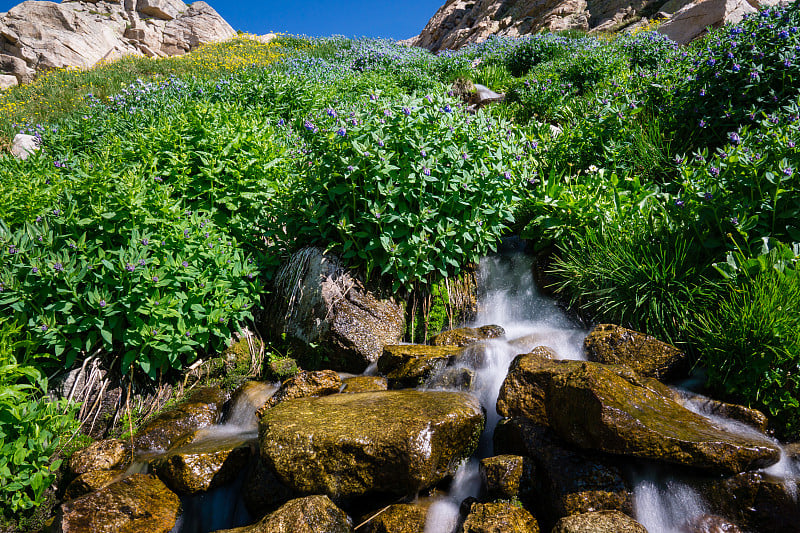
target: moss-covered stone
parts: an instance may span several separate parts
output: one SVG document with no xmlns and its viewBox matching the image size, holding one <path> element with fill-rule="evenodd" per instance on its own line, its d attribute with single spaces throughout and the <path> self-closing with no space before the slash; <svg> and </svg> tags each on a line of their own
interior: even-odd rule
<svg viewBox="0 0 800 533">
<path fill-rule="evenodd" d="M 701 468 L 710 471 L 730 474 L 771 465 L 778 461 L 781 451 L 768 439 L 727 432 L 716 427 L 707 419 L 687 409 L 674 400 L 674 396 L 661 394 L 657 383 L 637 376 L 626 367 L 581 361 L 553 361 L 523 354 L 513 361 L 498 398 L 497 409 L 504 416 L 525 416 L 537 423 L 552 427 L 560 437 L 579 447 Z"/>
<path fill-rule="evenodd" d="M 684 392 L 679 395 L 679 399 L 684 402 L 689 402 L 701 410 L 701 412 L 719 416 L 737 421 L 749 426 L 761 432 L 766 432 L 768 424 L 768 419 L 763 413 L 757 410 L 740 405 L 722 402 L 702 396 Z"/>
<path fill-rule="evenodd" d="M 117 439 L 107 439 L 105 440 L 97 441 L 85 448 L 77 451 L 71 456 L 68 462 L 68 467 L 71 474 L 78 475 L 93 471 L 102 470 L 108 470 L 124 463 L 130 459 L 130 448 L 127 442 Z"/>
<path fill-rule="evenodd" d="M 531 481 L 522 487 L 531 491 L 532 496 L 523 501 L 531 502 L 542 527 L 547 531 L 560 517 L 600 510 L 616 510 L 630 514 L 633 509 L 631 488 L 625 480 L 621 466 L 613 457 L 588 451 L 577 450 L 556 436 L 552 430 L 535 424 L 524 418 L 513 418 L 499 422 L 494 435 L 494 448 L 497 453 L 527 456 L 532 460 L 535 473 Z"/>
<path fill-rule="evenodd" d="M 95 491 L 99 490 L 124 477 L 125 471 L 120 469 L 113 470 L 96 470 L 85 472 L 74 479 L 66 488 L 63 499 L 67 501 L 75 499 Z"/>
<path fill-rule="evenodd" d="M 135 474 L 97 491 L 62 504 L 53 526 L 53 531 L 60 533 L 137 533 L 145 531 L 155 533 L 169 533 L 174 527 L 180 512 L 180 499 L 158 479 L 150 475 Z"/>
<path fill-rule="evenodd" d="M 218 387 L 207 387 L 193 391 L 186 400 L 174 407 L 164 411 L 140 428 L 134 439 L 135 447 L 140 450 L 166 450 L 181 436 L 192 431 L 215 424 L 220 420 L 228 395 Z"/>
<path fill-rule="evenodd" d="M 646 528 L 632 518 L 625 514 L 618 511 L 599 511 L 573 515 L 562 518 L 553 529 L 551 533 L 648 533 Z"/>
<path fill-rule="evenodd" d="M 476 375 L 475 371 L 469 368 L 459 367 L 449 367 L 433 375 L 426 380 L 424 384 L 425 388 L 438 389 L 436 388 L 455 390 L 472 391 L 476 383 Z"/>
<path fill-rule="evenodd" d="M 343 380 L 343 393 L 374 392 L 383 391 L 388 389 L 388 382 L 385 377 L 377 376 L 353 376 Z"/>
<path fill-rule="evenodd" d="M 300 493 L 324 493 L 336 498 L 376 493 L 411 494 L 437 483 L 453 472 L 459 460 L 471 454 L 477 444 L 484 422 L 482 409 L 476 398 L 466 393 L 450 392 L 424 392 L 408 390 L 336 395 L 288 400 L 265 412 L 261 419 L 259 432 L 261 454 L 267 464 L 287 486 Z"/>
<path fill-rule="evenodd" d="M 386 510 L 371 518 L 365 527 L 367 533 L 419 533 L 424 531 L 427 514 L 429 505 L 407 504 L 397 504 L 391 506 Z"/>
<path fill-rule="evenodd" d="M 457 356 L 463 352 L 463 348 L 452 346 L 403 345 L 386 346 L 382 355 L 378 362 L 378 371 L 388 379 L 389 387 L 393 389 L 402 388 L 414 388 L 422 386 L 432 376 L 440 372 Z"/>
<path fill-rule="evenodd" d="M 464 347 L 485 340 L 499 338 L 505 335 L 505 331 L 501 326 L 493 325 L 489 325 L 478 328 L 472 328 L 466 327 L 445 331 L 437 335 L 431 339 L 431 344 L 435 346 L 455 346 Z"/>
<path fill-rule="evenodd" d="M 151 468 L 166 485 L 179 494 L 194 494 L 207 491 L 233 481 L 254 453 L 255 442 L 246 440 L 237 434 L 227 439 L 204 439 L 202 432 L 194 432 L 179 439 L 168 452 L 150 463 Z"/>
<path fill-rule="evenodd" d="M 303 371 L 283 382 L 278 390 L 265 403 L 257 412 L 259 419 L 269 409 L 288 399 L 316 396 L 322 396 L 337 393 L 341 390 L 342 385 L 342 381 L 338 373 L 331 370 L 323 370 L 321 371 Z"/>
<path fill-rule="evenodd" d="M 680 350 L 651 336 L 611 324 L 600 324 L 594 328 L 584 340 L 584 352 L 588 360 L 608 364 L 623 364 L 629 366 L 640 375 L 662 379 L 668 378 L 672 376 L 685 365 L 686 355 Z"/>
<path fill-rule="evenodd" d="M 491 457 L 480 460 L 480 472 L 482 481 L 483 491 L 488 500 L 504 499 L 509 500 L 516 499 L 523 501 L 528 499 L 533 478 L 533 466 L 530 460 L 523 456 L 515 455 L 500 455 Z"/>
<path fill-rule="evenodd" d="M 291 500 L 269 515 L 265 517 L 257 523 L 249 526 L 216 532 L 217 533 L 353 533 L 352 523 L 349 517 L 326 496 L 315 495 Z"/>
<path fill-rule="evenodd" d="M 540 529 L 537 521 L 531 513 L 525 509 L 506 502 L 495 502 L 493 503 L 473 503 L 461 528 L 461 533 L 506 533 L 510 532 L 521 533 L 539 533 Z"/>
</svg>

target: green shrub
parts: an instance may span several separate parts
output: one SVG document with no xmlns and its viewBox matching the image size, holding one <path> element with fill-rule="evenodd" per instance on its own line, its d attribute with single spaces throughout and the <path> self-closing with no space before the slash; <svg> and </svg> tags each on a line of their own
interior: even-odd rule
<svg viewBox="0 0 800 533">
<path fill-rule="evenodd" d="M 562 248 L 552 270 L 558 279 L 558 291 L 566 293 L 573 304 L 596 319 L 618 324 L 650 334 L 667 342 L 680 343 L 687 341 L 686 331 L 692 322 L 693 314 L 703 307 L 714 294 L 713 285 L 704 279 L 705 266 L 695 254 L 693 242 L 681 233 L 660 229 L 651 221 L 642 220 L 633 222 L 616 220 L 615 224 L 586 229 L 585 235 L 574 236 L 574 245 Z"/>
<path fill-rule="evenodd" d="M 782 437 L 796 439 L 800 434 L 800 375 L 797 371 L 800 360 L 800 275 L 793 264 L 781 270 L 767 264 L 753 273 L 744 270 L 726 286 L 727 297 L 720 300 L 714 309 L 698 317 L 697 326 L 692 329 L 701 360 L 707 371 L 709 386 L 735 400 L 765 410 L 770 416 L 771 422 Z"/>
<path fill-rule="evenodd" d="M 49 401 L 45 396 L 47 389 L 47 378 L 30 362 L 18 363 L 14 353 L 21 352 L 30 357 L 31 345 L 20 332 L 20 329 L 3 317 L 0 321 L 0 526 L 7 521 L 22 519 L 42 503 L 44 491 L 50 487 L 60 466 L 60 460 L 51 460 L 63 444 L 64 438 L 77 430 L 75 412 L 78 406 Z"/>
<path fill-rule="evenodd" d="M 526 142 L 505 123 L 493 119 L 481 112 L 473 116 L 461 111 L 454 100 L 433 97 L 407 98 L 396 104 L 374 96 L 370 105 L 348 117 L 339 117 L 335 111 L 296 124 L 306 144 L 304 155 L 298 162 L 298 181 L 293 200 L 277 225 L 286 227 L 286 233 L 306 242 L 335 247 L 351 264 L 362 266 L 368 273 L 376 269 L 383 275 L 390 275 L 396 288 L 426 281 L 430 275 L 445 277 L 494 248 L 511 217 L 515 188 L 528 177 Z"/>
</svg>

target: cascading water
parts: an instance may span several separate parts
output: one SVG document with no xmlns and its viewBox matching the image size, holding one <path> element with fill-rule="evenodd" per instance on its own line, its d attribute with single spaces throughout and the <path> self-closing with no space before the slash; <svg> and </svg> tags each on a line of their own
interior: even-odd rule
<svg viewBox="0 0 800 533">
<path fill-rule="evenodd" d="M 500 418 L 495 407 L 499 391 L 510 364 L 516 355 L 530 351 L 534 347 L 543 345 L 552 349 L 560 359 L 583 359 L 582 344 L 587 332 L 581 329 L 550 299 L 539 294 L 534 283 L 532 258 L 522 252 L 518 242 L 512 241 L 510 253 L 485 258 L 480 262 L 479 277 L 480 296 L 475 326 L 494 324 L 505 328 L 505 338 L 488 341 L 468 348 L 468 356 L 462 359 L 473 362 L 467 366 L 476 373 L 472 392 L 479 398 L 487 414 L 486 427 L 482 435 L 476 456 L 463 463 L 456 472 L 449 493 L 432 504 L 427 515 L 425 533 L 452 533 L 458 525 L 460 503 L 467 497 L 480 495 L 479 459 L 493 455 L 492 436 Z"/>
</svg>

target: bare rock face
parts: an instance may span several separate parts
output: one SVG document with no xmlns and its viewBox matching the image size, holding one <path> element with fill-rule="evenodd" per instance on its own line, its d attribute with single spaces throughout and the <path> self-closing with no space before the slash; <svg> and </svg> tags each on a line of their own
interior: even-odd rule
<svg viewBox="0 0 800 533">
<path fill-rule="evenodd" d="M 402 339 L 405 329 L 404 312 L 402 306 L 390 299 L 383 299 L 365 288 L 363 283 L 348 270 L 335 255 L 324 253 L 323 249 L 310 247 L 298 251 L 280 268 L 275 281 L 275 292 L 265 326 L 278 336 L 284 334 L 311 349 L 314 344 L 329 360 L 328 366 L 335 370 L 357 373 L 363 372 L 369 364 L 377 361 L 386 345 L 398 344 Z"/>
<path fill-rule="evenodd" d="M 580 30 L 587 31 L 610 31 L 628 26 L 633 28 L 635 22 L 656 14 L 668 18 L 675 12 L 673 19 L 669 20 L 658 30 L 679 43 L 688 42 L 703 33 L 706 26 L 719 26 L 727 22 L 738 22 L 744 13 L 755 11 L 759 5 L 774 4 L 776 0 L 697 0 L 691 3 L 686 0 L 555 0 L 448 0 L 431 19 L 419 35 L 408 40 L 410 44 L 436 51 L 444 49 L 457 49 L 467 44 L 481 42 L 493 35 L 515 37 L 533 34 L 542 31 Z"/>
<path fill-rule="evenodd" d="M 30 0 L 17 5 L 0 17 L 0 87 L 30 82 L 38 71 L 68 67 L 89 68 L 104 60 L 111 60 L 127 55 L 167 56 L 185 53 L 204 43 L 228 39 L 235 35 L 234 29 L 204 1 L 188 5 L 178 0 L 148 0 L 55 2 Z"/>
</svg>

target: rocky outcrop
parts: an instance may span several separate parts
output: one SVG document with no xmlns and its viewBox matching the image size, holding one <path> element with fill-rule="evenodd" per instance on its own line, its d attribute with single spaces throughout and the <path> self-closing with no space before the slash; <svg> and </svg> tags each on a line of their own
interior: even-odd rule
<svg viewBox="0 0 800 533">
<path fill-rule="evenodd" d="M 551 533 L 647 533 L 647 529 L 638 522 L 626 515 L 618 511 L 599 511 L 574 515 L 562 518 L 556 525 Z"/>
<path fill-rule="evenodd" d="M 470 506 L 469 513 L 460 529 L 460 533 L 504 533 L 508 532 L 523 533 L 539 533 L 540 529 L 538 523 L 531 513 L 522 507 L 518 507 L 508 502 L 496 502 L 492 503 L 474 503 Z"/>
<path fill-rule="evenodd" d="M 582 448 L 684 465 L 721 473 L 734 474 L 771 465 L 779 461 L 780 451 L 769 439 L 731 433 L 714 425 L 710 420 L 687 409 L 674 400 L 674 396 L 661 393 L 655 380 L 645 381 L 623 366 L 615 366 L 583 361 L 555 361 L 532 355 L 520 355 L 513 361 L 498 398 L 497 409 L 503 416 L 524 416 L 539 424 L 553 428 L 557 434 L 568 442 Z"/>
<path fill-rule="evenodd" d="M 285 335 L 298 342 L 309 351 L 317 350 L 327 357 L 330 369 L 360 373 L 379 358 L 385 345 L 400 343 L 405 331 L 404 311 L 400 305 L 388 298 L 382 299 L 364 287 L 363 283 L 332 254 L 325 254 L 321 248 L 306 248 L 297 252 L 281 268 L 276 276 L 274 292 L 265 325 L 275 336 Z"/>
<path fill-rule="evenodd" d="M 412 494 L 437 483 L 453 472 L 459 460 L 471 454 L 477 444 L 484 423 L 482 410 L 476 398 L 469 394 L 456 392 L 424 392 L 407 390 L 335 395 L 287 400 L 266 411 L 260 421 L 259 434 L 261 455 L 268 465 L 287 486 L 302 494 L 326 494 L 334 498 L 344 498 L 372 493 Z"/>
<path fill-rule="evenodd" d="M 687 0 L 448 0 L 434 15 L 419 35 L 405 42 L 435 51 L 446 49 L 457 49 L 467 44 L 481 42 L 493 35 L 516 37 L 547 31 L 552 32 L 571 29 L 587 31 L 612 31 L 647 22 L 647 18 L 671 18 L 657 30 L 680 43 L 687 42 L 702 34 L 707 26 L 717 27 L 727 22 L 737 22 L 744 13 L 755 11 L 759 5 L 774 4 L 778 0 L 699 0 L 691 3 Z"/>
<path fill-rule="evenodd" d="M 353 533 L 352 522 L 345 512 L 340 509 L 326 496 L 317 495 L 291 500 L 269 515 L 254 525 L 229 530 L 219 531 L 215 533 L 317 533 L 321 532 L 330 533 Z"/>
<path fill-rule="evenodd" d="M 142 474 L 135 474 L 97 491 L 67 502 L 62 505 L 56 518 L 52 530 L 58 533 L 85 532 L 104 533 L 135 533 L 145 531 L 155 533 L 169 533 L 174 527 L 180 512 L 180 499 L 159 480 L 153 476 Z"/>
<path fill-rule="evenodd" d="M 164 411 L 140 428 L 134 439 L 134 446 L 140 450 L 166 450 L 179 438 L 192 431 L 215 424 L 220 420 L 227 396 L 219 387 L 208 387 L 196 390 L 182 403 L 170 409 Z"/>
<path fill-rule="evenodd" d="M 17 5 L 0 17 L 0 75 L 5 77 L 0 83 L 11 85 L 30 82 L 39 71 L 70 67 L 89 68 L 102 61 L 112 60 L 127 55 L 143 55 L 158 57 L 187 53 L 201 44 L 231 38 L 236 34 L 233 28 L 207 3 L 200 1 L 188 5 L 179 0 L 143 0 L 55 2 L 29 0 Z M 9 80 L 12 75 L 16 83 Z"/>
<path fill-rule="evenodd" d="M 445 331 L 437 335 L 431 339 L 431 343 L 435 346 L 457 346 L 461 347 L 470 345 L 481 341 L 495 338 L 499 338 L 505 335 L 505 331 L 501 326 L 493 325 L 488 325 L 477 328 L 466 327 Z"/>
</svg>

